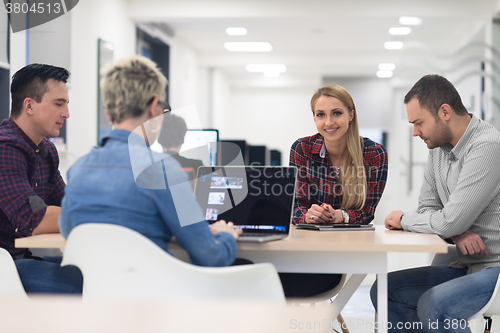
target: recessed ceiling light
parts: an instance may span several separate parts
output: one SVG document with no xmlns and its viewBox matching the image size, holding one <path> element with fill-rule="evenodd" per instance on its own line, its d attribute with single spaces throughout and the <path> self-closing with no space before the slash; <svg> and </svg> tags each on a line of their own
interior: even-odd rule
<svg viewBox="0 0 500 333">
<path fill-rule="evenodd" d="M 403 16 L 399 18 L 399 23 L 402 25 L 421 25 L 423 21 L 421 18 L 417 17 L 415 17 Z"/>
<path fill-rule="evenodd" d="M 235 52 L 269 52 L 273 49 L 271 44 L 267 42 L 225 42 L 224 45 L 224 49 L 225 47 L 228 51 Z"/>
<path fill-rule="evenodd" d="M 226 29 L 226 33 L 229 35 L 238 36 L 246 35 L 248 30 L 242 27 L 231 27 Z"/>
<path fill-rule="evenodd" d="M 384 43 L 384 47 L 387 49 L 401 49 L 403 46 L 403 42 L 397 41 L 390 41 L 392 42 L 388 42 Z"/>
<path fill-rule="evenodd" d="M 283 64 L 247 64 L 246 67 L 247 71 L 252 72 L 264 72 L 262 73 L 269 72 L 277 72 L 279 73 L 286 72 L 286 66 Z"/>
<path fill-rule="evenodd" d="M 391 71 L 395 69 L 396 67 L 397 66 L 393 63 L 381 63 L 378 65 L 378 69 L 382 71 L 386 70 Z"/>
<path fill-rule="evenodd" d="M 270 78 L 276 78 L 280 76 L 280 72 L 268 71 L 263 73 L 264 76 Z"/>
<path fill-rule="evenodd" d="M 407 35 L 411 32 L 411 28 L 409 27 L 393 27 L 389 29 L 389 34 L 392 35 Z"/>
<path fill-rule="evenodd" d="M 393 72 L 389 70 L 380 70 L 376 72 L 377 77 L 382 78 L 389 78 L 393 76 Z"/>
</svg>

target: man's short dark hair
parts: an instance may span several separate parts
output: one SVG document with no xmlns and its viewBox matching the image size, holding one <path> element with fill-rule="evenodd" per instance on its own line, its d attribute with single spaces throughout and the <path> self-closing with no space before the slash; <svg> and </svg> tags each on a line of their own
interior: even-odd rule
<svg viewBox="0 0 500 333">
<path fill-rule="evenodd" d="M 11 113 L 11 117 L 15 119 L 19 117 L 22 111 L 24 100 L 29 97 L 33 99 L 37 102 L 41 102 L 43 95 L 48 91 L 47 80 L 52 79 L 66 83 L 70 74 L 69 71 L 63 68 L 45 64 L 39 64 L 35 63 L 24 67 L 15 73 L 12 78 L 11 91 L 12 98 Z"/>
<path fill-rule="evenodd" d="M 178 116 L 169 113 L 164 115 L 162 129 L 158 138 L 158 142 L 161 144 L 164 149 L 174 148 L 179 146 L 183 144 L 184 142 L 185 135 L 187 131 L 187 127 L 186 123 L 184 119 Z"/>
<path fill-rule="evenodd" d="M 429 110 L 434 117 L 438 117 L 438 111 L 442 104 L 448 104 L 454 111 L 458 115 L 464 115 L 468 114 L 467 110 L 461 100 L 460 96 L 454 86 L 445 78 L 436 74 L 431 74 L 423 77 L 417 82 L 405 96 L 404 103 L 406 104 L 416 97 L 421 107 Z"/>
</svg>

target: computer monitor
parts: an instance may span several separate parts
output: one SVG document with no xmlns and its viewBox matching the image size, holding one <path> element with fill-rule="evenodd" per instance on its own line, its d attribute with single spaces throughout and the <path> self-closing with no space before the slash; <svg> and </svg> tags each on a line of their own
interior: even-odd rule
<svg viewBox="0 0 500 333">
<path fill-rule="evenodd" d="M 186 133 L 183 144 L 179 153 L 179 155 L 187 158 L 198 159 L 202 161 L 203 165 L 208 166 L 213 166 L 217 165 L 218 159 L 217 143 L 219 140 L 219 134 L 217 129 L 189 129 Z"/>
<path fill-rule="evenodd" d="M 273 166 L 281 166 L 281 152 L 278 150 L 272 149 L 274 150 L 270 150 L 270 165 Z"/>
<path fill-rule="evenodd" d="M 259 146 L 249 146 L 249 161 L 248 159 L 249 165 L 269 165 L 270 159 L 270 154 L 269 149 L 265 146 L 261 145 Z"/>
<path fill-rule="evenodd" d="M 221 140 L 219 147 L 218 153 L 220 162 L 220 165 L 226 166 L 227 165 L 238 165 L 239 161 L 241 165 L 248 165 L 248 146 L 245 140 Z M 242 161 L 236 158 L 240 153 L 243 159 Z"/>
</svg>

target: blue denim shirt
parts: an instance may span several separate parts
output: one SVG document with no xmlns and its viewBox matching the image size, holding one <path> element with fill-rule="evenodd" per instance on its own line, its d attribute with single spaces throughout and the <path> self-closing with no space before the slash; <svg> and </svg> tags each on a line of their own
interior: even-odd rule
<svg viewBox="0 0 500 333">
<path fill-rule="evenodd" d="M 155 153 L 145 146 L 145 141 L 136 135 L 124 130 L 114 130 L 104 139 L 102 148 L 93 148 L 90 153 L 78 160 L 68 171 L 68 183 L 65 190 L 59 224 L 63 236 L 67 237 L 71 230 L 79 224 L 91 222 L 119 224 L 139 232 L 167 251 L 170 239 L 175 235 L 177 243 L 187 251 L 193 264 L 204 266 L 228 266 L 234 261 L 237 250 L 236 240 L 229 233 L 223 232 L 213 235 L 195 198 L 187 177 L 176 160 L 166 155 Z"/>
</svg>

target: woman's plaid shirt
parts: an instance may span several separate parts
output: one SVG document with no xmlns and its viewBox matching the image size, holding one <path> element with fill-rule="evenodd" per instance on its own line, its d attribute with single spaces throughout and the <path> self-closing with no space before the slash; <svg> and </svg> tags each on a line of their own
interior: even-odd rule
<svg viewBox="0 0 500 333">
<path fill-rule="evenodd" d="M 293 223 L 305 223 L 305 215 L 312 204 L 328 203 L 335 209 L 344 208 L 340 206 L 342 199 L 342 187 L 336 176 L 338 170 L 332 164 L 325 153 L 323 137 L 319 134 L 299 139 L 292 145 L 290 153 L 290 165 L 298 168 L 297 186 L 294 207 Z M 367 196 L 365 206 L 359 210 L 346 209 L 350 216 L 349 223 L 357 223 L 368 224 L 373 220 L 376 207 L 381 197 L 386 184 L 388 165 L 387 152 L 383 146 L 367 138 L 361 138 L 363 150 L 364 165 L 367 178 Z"/>
</svg>

